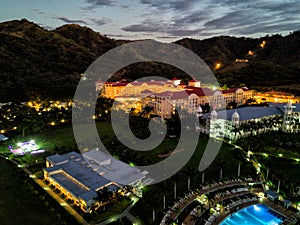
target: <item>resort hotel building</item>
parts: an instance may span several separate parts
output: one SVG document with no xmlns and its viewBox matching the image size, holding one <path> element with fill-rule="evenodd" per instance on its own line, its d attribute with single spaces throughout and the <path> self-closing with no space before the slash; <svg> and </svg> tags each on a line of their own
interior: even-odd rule
<svg viewBox="0 0 300 225">
<path fill-rule="evenodd" d="M 300 132 L 300 104 L 296 104 L 292 105 L 291 103 L 285 104 L 280 103 L 278 104 L 270 104 L 269 107 L 245 107 L 228 110 L 222 110 L 218 111 L 214 110 L 210 113 L 202 114 L 202 110 L 200 106 L 196 112 L 200 123 L 195 127 L 200 132 L 208 134 L 213 137 L 228 138 L 226 139 L 234 140 L 239 138 L 266 132 L 271 131 L 276 131 L 281 130 L 287 133 L 296 133 Z"/>
<path fill-rule="evenodd" d="M 216 90 L 206 87 L 201 87 L 201 82 L 193 79 L 189 81 L 187 85 L 181 83 L 181 79 L 173 78 L 173 80 L 141 82 L 135 81 L 130 83 L 128 82 L 96 82 L 96 89 L 105 97 L 115 99 L 116 108 L 128 111 L 132 108 L 140 110 L 145 106 L 149 106 L 153 107 L 154 113 L 162 118 L 170 118 L 175 108 L 178 107 L 190 113 L 195 113 L 199 105 L 203 105 L 207 104 L 215 106 L 219 109 L 225 109 L 228 103 L 235 102 L 238 106 L 246 103 L 246 100 L 252 98 L 254 92 L 245 87 L 241 88 L 234 88 L 227 90 Z"/>
<path fill-rule="evenodd" d="M 43 169 L 44 173 L 44 179 L 61 192 L 66 198 L 72 201 L 85 212 L 90 212 L 92 206 L 98 206 L 102 203 L 98 201 L 97 202 L 98 192 L 105 188 L 111 193 L 121 192 L 124 186 L 131 186 L 136 193 L 141 194 L 139 187 L 143 185 L 143 179 L 146 177 L 147 171 L 142 171 L 112 157 L 112 156 L 101 151 L 93 150 L 80 154 L 73 151 L 63 155 L 58 155 L 58 154 L 46 157 L 46 168 Z"/>
</svg>

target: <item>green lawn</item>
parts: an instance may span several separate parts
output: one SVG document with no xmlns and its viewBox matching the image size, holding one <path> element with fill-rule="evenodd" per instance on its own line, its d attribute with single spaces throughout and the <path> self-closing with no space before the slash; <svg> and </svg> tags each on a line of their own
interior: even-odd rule
<svg viewBox="0 0 300 225">
<path fill-rule="evenodd" d="M 136 215 L 147 224 L 152 224 L 151 220 L 152 216 L 152 207 L 155 205 L 158 218 L 162 218 L 163 214 L 162 205 L 162 200 L 164 193 L 166 196 L 167 206 L 172 205 L 173 199 L 173 188 L 175 180 L 177 184 L 177 196 L 182 196 L 187 190 L 187 177 L 191 176 L 191 188 L 197 188 L 201 182 L 201 174 L 198 170 L 199 163 L 207 143 L 207 136 L 201 136 L 197 147 L 193 155 L 186 166 L 179 172 L 164 182 L 154 185 L 148 186 L 144 188 L 144 197 L 136 205 L 131 212 Z M 158 157 L 158 155 L 167 153 L 175 149 L 178 142 L 177 139 L 166 138 L 158 147 L 153 150 L 145 152 L 140 152 L 132 151 L 120 144 L 114 135 L 110 123 L 108 121 L 97 123 L 99 135 L 106 147 L 111 150 L 111 154 L 116 155 L 125 162 L 132 162 L 136 165 L 150 165 L 165 159 Z M 42 163 L 38 165 L 33 165 L 30 169 L 36 173 L 44 166 L 43 161 L 46 155 L 60 153 L 68 152 L 76 149 L 76 145 L 71 127 L 67 127 L 60 129 L 46 130 L 38 134 L 33 135 L 29 135 L 25 139 L 19 138 L 12 139 L 7 143 L 14 144 L 20 141 L 34 139 L 40 147 L 47 150 L 46 154 L 42 154 L 37 156 L 32 156 L 28 155 L 17 159 L 21 162 L 33 163 L 37 160 Z M 220 170 L 220 161 L 223 168 L 223 177 L 237 176 L 238 163 L 244 161 L 240 155 L 229 145 L 223 144 L 217 158 L 212 165 L 207 168 L 205 172 L 205 181 L 219 180 Z M 123 202 L 113 205 L 103 214 L 96 215 L 95 219 L 98 221 L 115 215 L 125 207 Z M 242 162 L 241 169 L 241 176 L 256 174 L 251 165 Z M 192 147 L 187 139 L 187 148 Z M 184 151 L 175 154 L 185 154 Z M 4 145 L 1 150 L 4 151 Z"/>
<path fill-rule="evenodd" d="M 25 176 L 24 172 L 7 161 L 1 158 L 0 161 L 0 212 L 0 220 L 1 225 L 31 225 L 35 224 L 42 225 L 60 225 L 67 224 L 74 225 L 78 224 L 61 206 L 50 197 L 38 186 L 30 179 Z"/>
<path fill-rule="evenodd" d="M 92 221 L 94 221 L 98 223 L 105 220 L 109 219 L 120 214 L 131 202 L 132 201 L 127 199 L 123 199 L 106 206 L 105 211 L 99 210 L 99 212 L 91 215 Z"/>
<path fill-rule="evenodd" d="M 187 180 L 189 175 L 191 178 L 191 189 L 199 188 L 201 183 L 202 173 L 198 171 L 198 167 L 207 142 L 206 138 L 200 137 L 196 151 L 187 164 L 182 170 L 167 180 L 158 184 L 145 187 L 143 190 L 144 197 L 132 208 L 131 212 L 140 218 L 147 224 L 153 224 L 152 220 L 152 208 L 155 207 L 157 218 L 160 219 L 163 217 L 163 195 L 166 195 L 166 206 L 170 206 L 173 205 L 174 193 L 174 184 L 176 181 L 177 197 L 184 196 L 184 193 L 188 193 L 187 186 Z M 220 180 L 220 164 L 217 162 L 223 161 L 222 168 L 223 166 L 223 177 L 237 177 L 238 165 L 241 161 L 241 176 L 255 176 L 255 171 L 251 164 L 243 162 L 239 152 L 236 152 L 233 147 L 227 144 L 223 144 L 217 157 L 213 163 L 205 171 L 205 181 L 208 182 Z M 154 224 L 160 224 L 158 220 Z"/>
</svg>

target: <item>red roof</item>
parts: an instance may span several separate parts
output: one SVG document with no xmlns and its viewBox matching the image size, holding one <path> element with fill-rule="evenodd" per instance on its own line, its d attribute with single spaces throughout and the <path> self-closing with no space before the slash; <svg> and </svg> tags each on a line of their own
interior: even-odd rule
<svg viewBox="0 0 300 225">
<path fill-rule="evenodd" d="M 183 99 L 188 98 L 189 94 L 185 91 L 181 91 L 179 92 L 172 92 L 171 98 L 172 100 L 179 99 Z"/>
<path fill-rule="evenodd" d="M 213 95 L 214 92 L 212 92 L 214 91 L 208 88 L 192 87 L 188 87 L 187 89 L 186 87 L 186 92 L 190 95 L 192 94 L 196 94 L 198 96 L 209 96 Z"/>
<path fill-rule="evenodd" d="M 222 90 L 223 95 L 224 94 L 229 93 L 233 93 L 237 91 L 238 89 L 242 89 L 244 91 L 249 91 L 249 89 L 245 87 L 241 88 L 233 88 L 226 90 Z"/>
</svg>

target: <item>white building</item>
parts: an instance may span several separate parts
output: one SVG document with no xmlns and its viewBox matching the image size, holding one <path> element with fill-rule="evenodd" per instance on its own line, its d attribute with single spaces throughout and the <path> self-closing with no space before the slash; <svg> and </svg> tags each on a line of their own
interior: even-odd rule
<svg viewBox="0 0 300 225">
<path fill-rule="evenodd" d="M 229 110 L 213 111 L 210 113 L 204 114 L 201 119 L 207 122 L 199 125 L 196 129 L 213 137 L 222 137 L 233 140 L 242 137 L 253 135 L 270 131 L 274 131 L 281 130 L 288 133 L 296 133 L 300 132 L 300 104 L 292 106 L 289 102 L 286 106 L 283 104 L 272 104 L 268 107 L 246 107 Z"/>
</svg>

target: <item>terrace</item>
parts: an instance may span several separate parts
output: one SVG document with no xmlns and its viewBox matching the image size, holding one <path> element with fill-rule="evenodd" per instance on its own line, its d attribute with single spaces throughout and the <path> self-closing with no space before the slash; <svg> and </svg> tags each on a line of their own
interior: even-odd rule
<svg viewBox="0 0 300 225">
<path fill-rule="evenodd" d="M 175 202 L 173 206 L 169 208 L 161 222 L 161 225 L 168 224 L 175 220 L 178 224 L 193 225 L 191 224 L 207 225 L 218 224 L 222 221 L 229 215 L 241 209 L 259 202 L 264 204 L 280 212 L 284 217 L 291 218 L 295 215 L 295 211 L 283 207 L 271 201 L 263 196 L 262 189 L 256 189 L 254 194 L 251 189 L 251 184 L 258 183 L 249 178 L 237 179 L 226 180 L 223 182 L 217 182 L 203 186 L 195 191 L 192 191 L 184 197 Z"/>
</svg>

